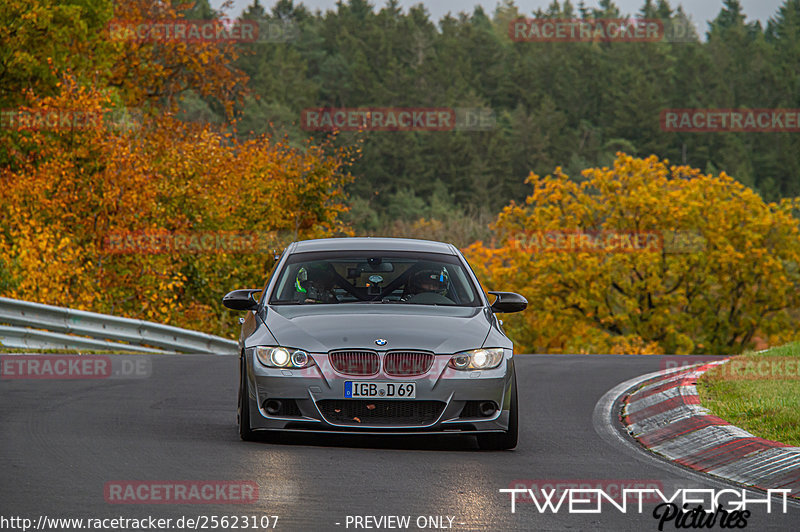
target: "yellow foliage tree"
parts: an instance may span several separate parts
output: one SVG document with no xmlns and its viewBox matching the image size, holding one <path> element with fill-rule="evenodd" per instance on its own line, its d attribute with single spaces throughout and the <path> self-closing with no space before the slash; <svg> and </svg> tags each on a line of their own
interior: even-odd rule
<svg viewBox="0 0 800 532">
<path fill-rule="evenodd" d="M 525 205 L 512 204 L 503 209 L 494 225 L 495 244 L 475 243 L 465 251 L 488 287 L 521 291 L 530 301 L 529 311 L 509 317 L 506 324 L 523 351 L 532 352 L 579 353 L 735 353 L 752 346 L 756 334 L 777 342 L 793 336 L 797 326 L 788 311 L 798 306 L 800 250 L 797 219 L 792 215 L 800 202 L 786 199 L 777 204 L 764 202 L 756 193 L 724 174 L 715 177 L 685 166 L 672 166 L 654 156 L 643 159 L 618 153 L 613 166 L 583 170 L 580 184 L 559 169 L 544 178 L 532 173 L 526 181 L 534 188 Z"/>
<path fill-rule="evenodd" d="M 338 217 L 345 209 L 343 187 L 350 178 L 347 169 L 351 155 L 348 150 L 314 145 L 298 149 L 265 137 L 245 140 L 209 126 L 183 123 L 167 114 L 144 120 L 133 129 L 105 119 L 86 127 L 54 122 L 0 136 L 0 149 L 11 155 L 12 164 L 0 168 L 0 286 L 3 296 L 152 320 L 219 333 L 230 333 L 233 317 L 218 303 L 225 292 L 232 287 L 261 286 L 273 262 L 271 249 L 280 246 L 276 233 L 299 239 L 346 233 Z M 232 247 L 218 247 L 211 253 L 195 253 L 183 248 L 157 253 L 136 245 L 123 253 L 109 253 L 108 237 L 144 233 L 192 234 L 248 233 L 260 238 L 259 247 L 240 253 Z M 40 98 L 30 95 L 25 112 L 35 116 L 83 114 L 102 115 L 109 101 L 101 92 L 66 80 L 57 96 Z"/>
<path fill-rule="evenodd" d="M 4 110 L 24 103 L 23 90 L 32 90 L 39 96 L 56 95 L 63 72 L 68 72 L 85 85 L 112 88 L 117 102 L 127 107 L 147 109 L 165 107 L 173 110 L 184 93 L 191 90 L 203 96 L 214 96 L 231 115 L 235 102 L 241 102 L 246 89 L 247 76 L 234 65 L 240 53 L 235 40 L 138 39 L 114 29 L 119 25 L 157 25 L 162 22 L 182 20 L 194 2 L 165 2 L 157 0 L 97 0 L 74 2 L 64 2 L 56 0 L 3 0 L 0 4 L 0 104 Z M 210 23 L 222 25 L 223 21 L 214 18 Z"/>
</svg>

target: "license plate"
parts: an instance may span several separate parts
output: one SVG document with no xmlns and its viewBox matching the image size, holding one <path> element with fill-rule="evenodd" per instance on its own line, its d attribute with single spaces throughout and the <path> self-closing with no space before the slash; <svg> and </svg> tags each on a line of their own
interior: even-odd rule
<svg viewBox="0 0 800 532">
<path fill-rule="evenodd" d="M 412 382 L 351 381 L 345 381 L 344 394 L 344 398 L 367 398 L 390 399 L 415 399 L 416 384 Z"/>
</svg>

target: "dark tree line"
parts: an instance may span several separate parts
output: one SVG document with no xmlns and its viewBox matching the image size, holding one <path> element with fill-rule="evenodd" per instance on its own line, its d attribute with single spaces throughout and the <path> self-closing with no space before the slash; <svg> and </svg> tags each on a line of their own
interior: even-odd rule
<svg viewBox="0 0 800 532">
<path fill-rule="evenodd" d="M 490 15 L 479 9 L 434 21 L 421 5 L 403 11 L 396 0 L 390 0 L 378 10 L 364 0 L 340 1 L 334 11 L 312 13 L 301 4 L 282 0 L 268 10 L 255 0 L 242 18 L 297 25 L 296 36 L 287 42 L 262 42 L 246 45 L 251 53 L 241 58 L 239 66 L 250 76 L 251 94 L 239 111 L 239 132 L 286 134 L 293 143 L 327 134 L 304 131 L 298 125 L 302 109 L 313 107 L 482 107 L 494 110 L 497 125 L 489 131 L 340 133 L 337 143 L 363 142 L 363 155 L 352 170 L 357 178 L 350 191 L 355 225 L 362 230 L 375 229 L 390 220 L 446 217 L 454 213 L 494 213 L 512 200 L 522 201 L 528 191 L 523 179 L 532 171 L 544 175 L 561 165 L 575 180 L 586 167 L 609 164 L 618 150 L 637 156 L 656 155 L 716 173 L 723 170 L 769 199 L 800 195 L 800 135 L 791 133 L 677 133 L 661 131 L 658 114 L 665 108 L 800 108 L 800 0 L 786 0 L 766 25 L 748 23 L 738 0 L 725 0 L 717 17 L 706 24 L 704 39 L 694 34 L 687 42 L 547 43 L 513 42 L 508 35 L 508 22 L 518 17 L 607 18 L 626 16 L 609 0 L 601 1 L 598 10 L 555 0 L 546 11 L 523 13 L 507 0 Z M 635 16 L 682 22 L 687 17 L 664 0 L 647 0 Z M 190 116 L 212 118 L 221 114 L 213 103 L 189 98 L 184 105 Z"/>
</svg>

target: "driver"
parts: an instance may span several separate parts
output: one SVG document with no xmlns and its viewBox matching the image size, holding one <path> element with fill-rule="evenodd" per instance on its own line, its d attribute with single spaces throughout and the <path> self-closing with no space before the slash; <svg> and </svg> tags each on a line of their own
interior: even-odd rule
<svg viewBox="0 0 800 532">
<path fill-rule="evenodd" d="M 314 263 L 300 268 L 296 277 L 295 286 L 295 290 L 298 300 L 304 303 L 337 303 L 339 302 L 333 290 L 336 280 L 333 273 L 326 264 Z"/>
<path fill-rule="evenodd" d="M 435 293 L 444 296 L 447 290 L 447 285 L 448 277 L 445 269 L 439 270 L 426 269 L 413 274 L 408 283 L 407 292 L 410 297 L 423 293 Z"/>
</svg>

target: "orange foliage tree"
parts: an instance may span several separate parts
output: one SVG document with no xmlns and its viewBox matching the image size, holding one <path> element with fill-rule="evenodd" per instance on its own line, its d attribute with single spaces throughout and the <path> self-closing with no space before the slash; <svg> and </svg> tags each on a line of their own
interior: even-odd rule
<svg viewBox="0 0 800 532">
<path fill-rule="evenodd" d="M 241 141 L 229 132 L 201 125 L 181 123 L 168 114 L 133 124 L 108 119 L 108 96 L 67 80 L 56 97 L 32 97 L 22 113 L 32 116 L 104 116 L 103 120 L 56 121 L 18 127 L 14 132 L 0 137 L 0 145 L 14 161 L 0 170 L 0 286 L 4 296 L 146 319 L 220 333 L 229 332 L 233 317 L 218 304 L 225 290 L 243 285 L 260 287 L 273 261 L 270 249 L 282 246 L 275 235 L 282 233 L 293 239 L 347 233 L 338 218 L 345 209 L 343 187 L 348 180 L 349 150 L 310 145 L 300 149 L 264 137 Z M 180 234 L 250 232 L 262 239 L 258 248 L 243 252 L 223 246 L 210 253 L 193 253 L 182 248 L 155 254 L 135 243 L 123 253 L 109 253 L 108 238 L 145 232 Z"/>
<path fill-rule="evenodd" d="M 109 66 L 108 84 L 119 89 L 124 98 L 123 104 L 130 107 L 145 106 L 155 101 L 174 111 L 181 95 L 190 90 L 204 96 L 214 96 L 220 101 L 231 117 L 234 103 L 241 102 L 246 90 L 247 76 L 233 65 L 239 54 L 236 40 L 227 39 L 139 39 L 131 29 L 141 25 L 143 35 L 151 33 L 157 36 L 159 23 L 183 19 L 186 10 L 192 6 L 192 2 L 175 5 L 165 2 L 149 0 L 119 0 L 114 3 L 113 17 L 102 31 L 114 60 Z M 214 26 L 225 27 L 225 22 L 214 18 Z"/>
<path fill-rule="evenodd" d="M 520 291 L 530 301 L 529 311 L 508 317 L 505 324 L 525 352 L 586 353 L 735 353 L 752 346 L 755 334 L 779 342 L 796 335 L 796 324 L 788 312 L 797 306 L 800 292 L 798 220 L 792 215 L 800 202 L 786 199 L 777 204 L 764 202 L 756 193 L 724 174 L 713 176 L 685 166 L 672 166 L 654 156 L 642 159 L 619 153 L 613 167 L 584 169 L 580 184 L 558 169 L 544 178 L 532 173 L 526 181 L 534 188 L 524 205 L 512 204 L 503 209 L 494 225 L 496 244 L 475 243 L 465 251 L 488 287 Z"/>
<path fill-rule="evenodd" d="M 155 0 L 94 0 L 86 2 L 60 2 L 56 0 L 4 0 L 0 5 L 0 102 L 5 108 L 24 103 L 23 90 L 32 90 L 39 96 L 56 95 L 62 73 L 68 72 L 80 82 L 87 85 L 113 88 L 117 104 L 137 108 L 164 107 L 173 108 L 183 94 L 190 90 L 202 95 L 217 98 L 229 113 L 246 91 L 247 76 L 233 65 L 240 52 L 236 40 L 140 39 L 123 31 L 115 31 L 121 23 L 157 26 L 159 22 L 183 19 L 192 2 L 177 4 Z M 223 21 L 212 19 L 212 23 L 222 25 Z"/>
<path fill-rule="evenodd" d="M 347 168 L 357 150 L 335 149 L 329 145 L 292 146 L 266 137 L 240 140 L 231 125 L 216 128 L 177 121 L 172 113 L 179 98 L 188 91 L 217 99 L 230 114 L 244 90 L 248 78 L 232 64 L 238 55 L 235 42 L 222 40 L 141 39 L 114 31 L 120 27 L 184 19 L 192 5 L 153 0 L 99 0 L 64 3 L 53 0 L 8 0 L 0 5 L 0 107 L 6 111 L 0 116 L 0 295 L 145 319 L 220 333 L 232 333 L 233 315 L 221 307 L 220 298 L 228 288 L 261 285 L 273 262 L 272 251 L 287 240 L 349 233 L 338 218 L 345 209 L 343 187 L 351 177 Z M 174 248 L 153 250 L 140 235 L 217 235 L 222 243 L 210 249 Z M 246 235 L 250 244 L 243 250 L 224 238 L 232 234 Z M 111 241 L 128 243 L 121 252 L 108 245 Z M 211 12 L 211 24 L 223 24 Z"/>
</svg>

